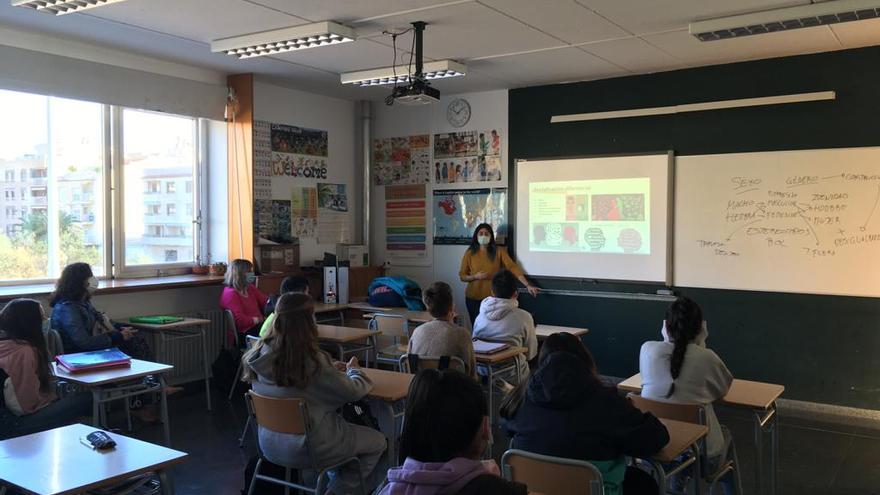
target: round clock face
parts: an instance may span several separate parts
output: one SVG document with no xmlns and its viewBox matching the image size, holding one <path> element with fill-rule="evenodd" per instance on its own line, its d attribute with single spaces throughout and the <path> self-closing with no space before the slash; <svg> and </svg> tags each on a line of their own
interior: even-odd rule
<svg viewBox="0 0 880 495">
<path fill-rule="evenodd" d="M 450 124 L 455 127 L 462 127 L 467 124 L 471 116 L 471 109 L 470 104 L 465 100 L 460 98 L 451 101 L 447 109 L 447 119 Z"/>
</svg>

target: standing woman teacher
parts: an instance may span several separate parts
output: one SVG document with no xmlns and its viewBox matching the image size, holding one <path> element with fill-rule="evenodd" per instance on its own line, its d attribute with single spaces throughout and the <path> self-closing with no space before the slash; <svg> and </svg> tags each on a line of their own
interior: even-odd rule
<svg viewBox="0 0 880 495">
<path fill-rule="evenodd" d="M 513 261 L 505 248 L 497 246 L 491 225 L 484 223 L 477 226 L 474 232 L 472 240 L 461 261 L 460 276 L 461 281 L 467 282 L 466 295 L 466 304 L 472 328 L 478 314 L 482 300 L 492 295 L 491 284 L 492 277 L 501 270 L 510 270 L 526 288 L 532 296 L 536 296 L 540 290 L 528 281 L 522 268 L 517 262 Z"/>
</svg>

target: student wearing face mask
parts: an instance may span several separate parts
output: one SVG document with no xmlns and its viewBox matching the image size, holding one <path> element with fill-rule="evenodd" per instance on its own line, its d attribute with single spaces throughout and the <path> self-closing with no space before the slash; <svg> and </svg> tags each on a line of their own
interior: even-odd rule
<svg viewBox="0 0 880 495">
<path fill-rule="evenodd" d="M 258 336 L 260 329 L 265 318 L 264 313 L 268 298 L 254 286 L 255 278 L 253 271 L 253 265 L 250 261 L 243 259 L 236 259 L 231 262 L 225 278 L 225 287 L 221 295 L 220 307 L 225 310 L 230 310 L 234 317 L 236 330 L 240 334 Z M 243 342 L 244 338 L 239 339 Z"/>
<path fill-rule="evenodd" d="M 482 300 L 492 295 L 491 281 L 493 276 L 502 270 L 509 270 L 526 288 L 532 296 L 536 296 L 539 292 L 538 288 L 529 282 L 519 264 L 512 260 L 504 247 L 496 246 L 495 238 L 492 226 L 486 223 L 482 223 L 476 227 L 472 240 L 461 261 L 460 274 L 461 281 L 466 282 L 467 286 L 465 293 L 466 299 L 466 307 L 468 311 L 472 328 L 476 318 L 479 313 Z"/>
</svg>

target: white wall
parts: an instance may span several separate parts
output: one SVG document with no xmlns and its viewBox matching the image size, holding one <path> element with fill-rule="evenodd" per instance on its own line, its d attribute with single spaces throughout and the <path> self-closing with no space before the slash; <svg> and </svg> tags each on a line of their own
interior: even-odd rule
<svg viewBox="0 0 880 495">
<path fill-rule="evenodd" d="M 255 80 L 254 87 L 254 119 L 276 123 L 323 130 L 328 132 L 328 180 L 300 179 L 273 180 L 273 198 L 281 199 L 279 187 L 289 187 L 316 186 L 317 182 L 340 183 L 346 184 L 349 204 L 348 218 L 351 240 L 356 243 L 360 237 L 361 214 L 355 210 L 361 195 L 361 179 L 358 165 L 360 155 L 355 148 L 356 134 L 360 132 L 356 127 L 356 102 L 319 95 Z M 315 238 L 302 238 L 300 242 L 300 264 L 304 266 L 311 265 L 315 259 L 322 259 L 324 252 L 335 252 L 335 243 L 318 244 Z M 284 197 L 289 200 L 289 190 Z"/>
<path fill-rule="evenodd" d="M 374 102 L 372 108 L 372 139 L 420 134 L 432 134 L 459 131 L 493 129 L 502 129 L 502 181 L 489 183 L 484 186 L 478 183 L 428 185 L 427 195 L 430 202 L 433 188 L 452 189 L 459 188 L 464 189 L 478 187 L 506 187 L 508 183 L 508 92 L 504 90 L 442 96 L 439 104 L 411 107 L 397 104 L 390 107 L 382 103 Z M 407 276 L 424 287 L 435 281 L 445 281 L 453 287 L 457 311 L 462 315 L 466 314 L 464 299 L 465 284 L 459 281 L 458 272 L 465 246 L 451 245 L 429 246 L 432 256 L 431 266 L 391 266 L 389 274 Z M 371 255 L 373 264 L 380 265 L 387 260 L 385 245 L 385 229 L 384 186 L 372 185 L 371 190 Z M 464 98 L 470 103 L 472 116 L 468 124 L 459 129 L 450 126 L 446 119 L 446 110 L 449 102 L 457 98 Z M 431 206 L 428 210 L 428 235 L 430 240 L 432 233 Z"/>
</svg>

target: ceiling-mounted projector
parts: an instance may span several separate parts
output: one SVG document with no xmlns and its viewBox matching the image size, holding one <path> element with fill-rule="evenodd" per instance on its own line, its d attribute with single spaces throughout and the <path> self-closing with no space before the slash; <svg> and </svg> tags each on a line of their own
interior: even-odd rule
<svg viewBox="0 0 880 495">
<path fill-rule="evenodd" d="M 394 88 L 391 96 L 395 102 L 407 105 L 425 105 L 439 102 L 440 96 L 439 90 L 430 86 L 422 80 L 415 79 L 411 84 L 404 86 L 398 86 Z"/>
</svg>

